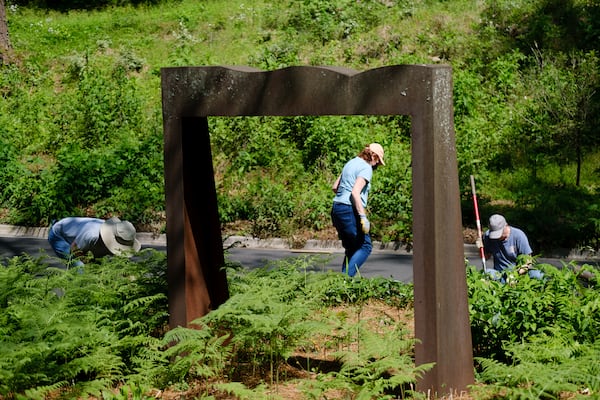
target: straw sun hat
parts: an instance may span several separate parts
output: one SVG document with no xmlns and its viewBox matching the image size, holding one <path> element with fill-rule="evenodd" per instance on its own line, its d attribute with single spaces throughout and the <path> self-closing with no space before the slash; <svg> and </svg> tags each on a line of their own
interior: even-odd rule
<svg viewBox="0 0 600 400">
<path fill-rule="evenodd" d="M 136 228 L 128 221 L 121 221 L 118 217 L 114 217 L 107 220 L 101 225 L 100 234 L 102 241 L 110 253 L 114 255 L 121 255 L 124 253 L 138 252 L 142 246 L 136 238 Z"/>
</svg>

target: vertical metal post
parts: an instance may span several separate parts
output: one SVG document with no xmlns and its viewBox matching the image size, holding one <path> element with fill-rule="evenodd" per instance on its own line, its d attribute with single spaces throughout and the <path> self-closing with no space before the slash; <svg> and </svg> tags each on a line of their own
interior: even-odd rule
<svg viewBox="0 0 600 400">
<path fill-rule="evenodd" d="M 170 326 L 189 326 L 193 320 L 204 315 L 224 302 L 229 296 L 226 276 L 222 268 L 224 264 L 224 257 L 219 218 L 207 118 L 193 117 L 179 117 L 169 121 L 174 124 L 165 139 L 165 186 L 167 205 L 167 246 Z"/>
<path fill-rule="evenodd" d="M 412 125 L 413 201 L 413 265 L 415 308 L 415 333 L 418 340 L 415 351 L 417 365 L 435 362 L 435 367 L 418 382 L 418 391 L 441 394 L 461 390 L 473 383 L 473 370 L 472 345 L 467 301 L 466 272 L 464 256 L 458 176 L 453 121 L 452 87 L 451 70 L 447 68 L 431 68 L 422 88 L 425 97 L 419 115 L 413 116 Z"/>
</svg>

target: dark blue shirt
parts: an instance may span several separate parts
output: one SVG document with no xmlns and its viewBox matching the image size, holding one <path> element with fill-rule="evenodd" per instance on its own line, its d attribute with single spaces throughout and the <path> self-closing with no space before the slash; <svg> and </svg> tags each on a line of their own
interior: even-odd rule
<svg viewBox="0 0 600 400">
<path fill-rule="evenodd" d="M 484 233 L 483 240 L 484 248 L 485 252 L 492 255 L 494 262 L 494 269 L 498 271 L 502 271 L 508 268 L 513 268 L 516 264 L 516 260 L 519 255 L 531 255 L 532 251 L 527 237 L 523 231 L 517 228 L 510 226 L 510 236 L 504 240 L 498 239 L 489 239 L 489 230 Z"/>
</svg>

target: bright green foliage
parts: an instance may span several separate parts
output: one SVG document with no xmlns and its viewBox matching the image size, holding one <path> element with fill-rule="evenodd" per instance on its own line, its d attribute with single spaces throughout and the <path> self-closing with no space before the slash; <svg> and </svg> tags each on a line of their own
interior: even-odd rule
<svg viewBox="0 0 600 400">
<path fill-rule="evenodd" d="M 175 383 L 188 382 L 195 380 L 208 380 L 219 378 L 223 373 L 232 355 L 231 345 L 224 343 L 230 339 L 227 335 L 217 335 L 201 323 L 198 325 L 203 329 L 192 329 L 179 327 L 167 332 L 161 342 L 164 349 L 164 354 L 171 363 L 168 367 L 158 371 L 163 374 L 156 376 L 158 384 L 162 387 Z"/>
<path fill-rule="evenodd" d="M 542 280 L 532 279 L 515 271 L 507 272 L 507 284 L 494 281 L 471 267 L 468 271 L 469 297 L 473 345 L 480 379 L 484 382 L 492 383 L 509 398 L 535 399 L 545 397 L 552 398 L 563 392 L 591 391 L 596 394 L 600 388 L 598 377 L 598 363 L 593 361 L 600 357 L 598 338 L 600 337 L 600 298 L 597 283 L 597 271 L 588 266 L 566 265 L 561 269 L 544 264 L 535 266 L 546 274 Z"/>
<path fill-rule="evenodd" d="M 569 268 L 558 269 L 549 265 L 542 264 L 535 266 L 546 274 L 543 280 L 531 279 L 520 275 L 515 271 L 508 272 L 508 285 L 487 278 L 480 272 L 469 269 L 469 293 L 475 354 L 479 356 L 492 356 L 504 361 L 507 357 L 503 349 L 504 342 L 518 342 L 552 327 L 563 329 L 563 334 L 573 338 L 582 343 L 593 343 L 600 334 L 600 320 L 596 319 L 598 315 L 598 289 L 594 287 L 584 287 L 578 280 L 578 275 Z"/>
<path fill-rule="evenodd" d="M 600 368 L 597 361 L 600 356 L 600 346 L 598 342 L 590 343 L 580 343 L 574 337 L 565 336 L 561 331 L 555 332 L 551 330 L 546 334 L 535 335 L 529 343 L 513 343 L 506 346 L 508 352 L 512 354 L 514 362 L 511 366 L 491 359 L 480 359 L 482 370 L 479 378 L 485 382 L 494 382 L 503 389 L 497 388 L 507 398 L 533 399 L 546 398 L 556 398 L 558 394 L 566 392 L 571 393 L 577 392 L 581 393 L 596 394 L 600 391 Z"/>
<path fill-rule="evenodd" d="M 415 394 L 410 388 L 420 375 L 432 368 L 434 364 L 424 364 L 414 368 L 411 353 L 414 346 L 414 341 L 407 338 L 406 332 L 394 330 L 382 335 L 366 329 L 363 324 L 359 324 L 347 333 L 359 342 L 358 349 L 340 350 L 334 354 L 341 364 L 340 370 L 326 374 L 320 375 L 316 381 L 306 383 L 307 391 L 312 398 L 320 398 L 329 390 L 337 390 L 360 399 L 369 399 L 374 398 L 383 399 L 408 398 Z M 336 331 L 343 331 L 343 325 L 335 327 Z M 329 321 L 336 321 L 331 316 Z"/>
<path fill-rule="evenodd" d="M 371 333 L 361 320 L 361 309 L 368 300 L 384 301 L 399 308 L 412 304 L 412 286 L 385 279 L 352 279 L 338 273 L 326 273 L 319 270 L 319 260 L 311 258 L 284 261 L 252 271 L 239 270 L 232 264 L 228 270 L 231 298 L 217 309 L 195 322 L 196 329 L 178 327 L 166 332 L 166 257 L 161 253 L 146 249 L 133 260 L 106 257 L 100 264 L 88 263 L 80 270 L 66 270 L 47 266 L 46 261 L 16 256 L 0 269 L 0 396 L 8 397 L 22 395 L 33 399 L 61 393 L 66 397 L 102 394 L 103 398 L 147 398 L 149 388 L 171 388 L 183 390 L 190 384 L 202 382 L 206 395 L 218 391 L 259 398 L 264 388 L 224 382 L 240 380 L 250 372 L 271 386 L 287 378 L 285 364 L 290 362 L 297 366 L 292 355 L 298 347 L 321 356 L 321 350 L 314 347 L 321 342 L 325 344 L 324 350 L 333 356 L 339 351 L 340 376 L 330 375 L 328 386 L 314 386 L 310 391 L 320 391 L 354 381 L 350 392 L 386 395 L 407 389 L 426 366 L 415 368 L 411 356 L 413 344 L 402 324 L 383 314 L 378 321 L 383 333 Z M 330 306 L 350 305 L 356 312 L 357 320 L 345 312 L 329 311 Z M 360 343 L 359 361 L 352 359 L 349 347 L 355 342 Z M 369 375 L 371 383 L 362 389 L 357 383 Z M 310 371 L 319 372 L 319 363 L 305 365 Z M 119 383 L 123 383 L 118 392 L 110 391 Z"/>
<path fill-rule="evenodd" d="M 150 335 L 159 335 L 166 321 L 165 266 L 164 255 L 146 253 L 139 262 L 116 259 L 99 264 L 87 264 L 82 271 L 53 268 L 38 260 L 22 257 L 12 258 L 8 266 L 0 268 L 0 318 L 2 334 L 0 338 L 0 396 L 23 393 L 32 398 L 44 398 L 46 394 L 60 388 L 73 394 L 96 393 L 128 376 L 133 380 L 136 374 L 151 365 L 142 348 L 158 340 Z"/>
<path fill-rule="evenodd" d="M 593 203 L 577 204 L 580 194 L 592 198 L 598 196 L 598 75 L 597 66 L 599 6 L 590 0 L 442 1 L 325 0 L 273 1 L 260 0 L 135 2 L 116 0 L 85 3 L 111 6 L 82 12 L 82 1 L 61 2 L 62 6 L 75 6 L 67 13 L 24 6 L 43 6 L 47 1 L 10 2 L 6 13 L 17 63 L 0 67 L 0 217 L 6 224 L 45 225 L 53 218 L 72 214 L 105 217 L 118 214 L 146 227 L 164 230 L 164 205 L 160 69 L 167 66 L 208 65 L 246 65 L 268 70 L 296 65 L 334 65 L 362 71 L 387 65 L 442 63 L 453 66 L 456 144 L 461 193 L 469 193 L 469 175 L 476 175 L 481 199 L 495 206 L 482 209 L 484 221 L 490 212 L 503 211 L 518 217 L 510 222 L 530 228 L 534 241 L 547 225 L 560 226 L 535 243 L 539 252 L 558 247 L 597 247 L 598 235 L 594 225 Z M 298 231 L 329 229 L 330 186 L 346 160 L 372 141 L 382 142 L 391 162 L 375 174 L 369 212 L 374 239 L 412 245 L 412 225 L 409 117 L 300 117 L 288 118 L 211 118 L 211 139 L 222 222 L 253 221 L 252 235 L 293 237 Z M 552 203 L 558 223 L 543 224 L 549 214 L 541 207 L 529 206 L 525 198 L 534 188 L 543 196 L 556 190 L 575 199 Z M 465 200 L 463 225 L 474 227 L 471 210 Z"/>
<path fill-rule="evenodd" d="M 351 280 L 341 280 L 335 275 L 322 277 L 321 276 L 319 282 L 315 281 L 312 286 L 312 290 L 321 293 L 321 300 L 324 304 L 333 306 L 346 303 L 355 304 L 361 304 L 371 299 L 380 301 L 399 308 L 412 308 L 413 302 L 413 288 L 412 284 L 404 284 L 390 279 L 373 277 L 369 279 Z"/>
<path fill-rule="evenodd" d="M 309 267 L 314 261 L 307 259 L 280 263 L 272 270 L 267 268 L 241 274 L 230 271 L 232 297 L 228 302 L 199 321 L 202 325 L 230 338 L 236 361 L 233 376 L 241 372 L 237 368 L 252 368 L 257 370 L 269 364 L 271 383 L 280 377 L 279 367 L 297 347 L 312 348 L 315 337 L 324 337 L 334 345 L 332 353 L 340 362 L 341 370 L 326 377 L 322 375 L 323 383 L 309 383 L 307 389 L 314 397 L 316 392 L 336 388 L 342 388 L 360 396 L 368 394 L 372 396 L 389 395 L 416 381 L 417 374 L 431 367 L 426 365 L 415 369 L 410 356 L 414 342 L 406 337 L 405 327 L 399 326 L 385 334 L 369 332 L 360 322 L 360 308 L 366 301 L 379 298 L 402 307 L 412 300 L 411 287 L 393 281 L 381 279 L 350 279 L 341 274 L 316 272 Z M 358 323 L 354 322 L 344 314 L 328 311 L 324 307 L 328 304 L 342 304 L 347 302 L 355 304 L 358 311 Z M 359 343 L 359 351 L 342 350 L 338 353 L 334 348 L 355 342 Z M 393 327 L 394 321 L 383 316 L 380 324 Z"/>
<path fill-rule="evenodd" d="M 417 377 L 433 365 L 413 365 L 414 340 L 405 324 L 391 317 L 392 310 L 411 310 L 413 299 L 412 286 L 387 279 L 353 279 L 339 273 L 324 272 L 318 257 L 294 258 L 247 271 L 229 263 L 227 272 L 231 298 L 213 312 L 195 321 L 196 329 L 178 327 L 166 332 L 166 256 L 148 249 L 132 260 L 105 257 L 100 264 L 87 263 L 81 271 L 49 267 L 47 261 L 17 256 L 0 269 L 0 396 L 38 398 L 61 394 L 65 397 L 97 395 L 113 399 L 148 398 L 150 388 L 181 390 L 202 381 L 202 394 L 227 393 L 258 399 L 267 393 L 267 388 L 288 379 L 286 363 L 315 373 L 317 378 L 303 381 L 299 386 L 307 398 L 322 398 L 332 391 L 356 398 L 399 398 L 419 397 L 413 391 Z M 534 280 L 511 271 L 507 276 L 508 284 L 499 284 L 471 267 L 467 273 L 472 331 L 478 383 L 488 383 L 486 399 L 502 393 L 510 398 L 556 397 L 563 392 L 598 393 L 598 338 L 600 334 L 600 296 L 592 267 L 572 265 L 560 269 L 547 265 L 536 266 L 545 272 L 545 280 Z M 385 312 L 376 315 L 364 313 L 369 302 L 388 305 Z M 263 383 L 257 387 L 243 379 L 249 373 Z M 302 351 L 306 358 L 294 355 L 296 349 Z"/>
<path fill-rule="evenodd" d="M 309 0 L 287 2 L 289 7 L 288 29 L 294 29 L 297 33 L 306 35 L 311 40 L 316 40 L 324 44 L 330 41 L 345 39 L 356 33 L 367 31 L 376 26 L 384 19 L 389 9 L 383 2 L 372 0 L 365 0 L 357 4 L 352 0 L 327 0 L 316 2 Z"/>
</svg>

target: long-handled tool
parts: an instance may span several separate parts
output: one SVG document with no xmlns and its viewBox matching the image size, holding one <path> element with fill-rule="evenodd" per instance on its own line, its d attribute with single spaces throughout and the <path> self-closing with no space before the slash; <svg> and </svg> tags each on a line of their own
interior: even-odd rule
<svg viewBox="0 0 600 400">
<path fill-rule="evenodd" d="M 484 272 L 487 272 L 486 264 L 485 251 L 483 245 L 482 231 L 479 213 L 478 206 L 474 177 L 472 174 L 470 177 L 472 191 L 472 195 L 474 206 L 478 236 L 479 241 L 482 245 L 479 249 L 483 267 Z"/>
</svg>

